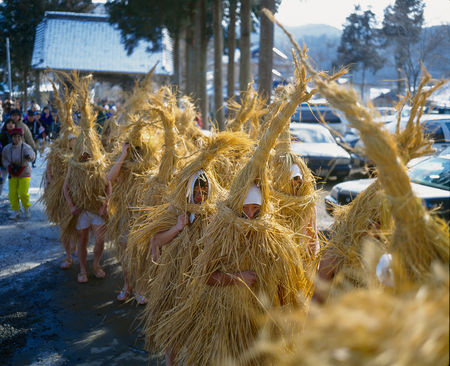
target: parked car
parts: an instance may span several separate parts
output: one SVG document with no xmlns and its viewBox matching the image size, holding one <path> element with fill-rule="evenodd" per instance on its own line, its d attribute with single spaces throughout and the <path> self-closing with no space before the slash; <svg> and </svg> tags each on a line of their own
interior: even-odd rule
<svg viewBox="0 0 450 366">
<path fill-rule="evenodd" d="M 408 170 L 408 174 L 411 180 L 412 189 L 415 195 L 421 199 L 427 209 L 437 209 L 437 214 L 449 222 L 450 218 L 450 154 L 446 154 L 430 158 L 417 164 Z M 325 203 L 327 212 L 331 215 L 335 205 L 345 205 L 351 202 L 355 197 L 369 186 L 375 179 L 361 179 L 359 180 L 349 181 L 337 184 L 333 187 L 329 195 L 325 196 Z"/>
<path fill-rule="evenodd" d="M 351 168 L 351 158 L 347 151 L 338 145 L 328 129 L 319 124 L 291 123 L 290 131 L 291 135 L 291 145 L 292 151 L 302 157 L 308 166 L 317 176 L 324 177 L 336 176 L 339 180 L 349 175 Z"/>
<path fill-rule="evenodd" d="M 349 129 L 348 123 L 345 118 L 342 112 L 331 108 L 331 107 L 324 102 L 319 101 L 319 102 L 302 103 L 297 108 L 296 112 L 291 117 L 291 122 L 300 123 L 320 124 L 322 115 L 328 127 L 334 135 L 339 135 L 343 136 Z"/>
<path fill-rule="evenodd" d="M 443 115 L 429 114 L 431 115 L 424 115 L 421 119 L 425 134 L 429 136 L 429 138 L 433 140 L 433 146 L 436 150 L 436 154 L 438 154 L 448 147 L 450 146 L 450 117 Z M 362 140 L 358 140 L 354 146 L 358 156 L 361 161 L 362 165 L 366 165 L 370 166 L 371 162 L 363 155 L 364 147 Z M 393 134 L 395 133 L 397 126 L 397 122 L 390 122 L 385 125 L 388 131 Z M 400 128 L 401 130 L 405 128 L 407 123 L 407 119 L 400 121 Z"/>
</svg>

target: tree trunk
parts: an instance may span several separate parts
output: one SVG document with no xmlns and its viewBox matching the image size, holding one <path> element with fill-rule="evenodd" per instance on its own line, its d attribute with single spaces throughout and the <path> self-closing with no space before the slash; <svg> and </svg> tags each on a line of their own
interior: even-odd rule
<svg viewBox="0 0 450 366">
<path fill-rule="evenodd" d="M 364 102 L 364 98 L 365 82 L 365 76 L 366 68 L 363 64 L 362 70 L 362 74 L 361 91 L 361 98 Z"/>
<path fill-rule="evenodd" d="M 227 98 L 230 99 L 234 97 L 235 83 L 235 66 L 234 61 L 235 57 L 236 37 L 236 10 L 237 0 L 230 0 L 229 5 L 229 14 L 228 39 L 228 54 L 227 77 Z"/>
<path fill-rule="evenodd" d="M 402 64 L 400 60 L 396 59 L 396 63 L 397 79 L 397 93 L 398 95 L 402 95 L 403 93 L 403 81 L 402 68 Z"/>
<path fill-rule="evenodd" d="M 202 120 L 203 129 L 209 129 L 209 120 L 208 105 L 207 86 L 206 74 L 207 64 L 207 51 L 208 41 L 206 31 L 206 15 L 207 11 L 206 4 L 206 0 L 200 0 L 201 5 L 200 10 L 200 46 L 199 63 L 198 94 L 200 109 Z"/>
<path fill-rule="evenodd" d="M 28 94 L 27 93 L 27 85 L 28 73 L 28 69 L 25 67 L 23 71 L 23 85 L 24 90 L 23 105 L 23 110 L 26 111 L 27 105 Z"/>
<path fill-rule="evenodd" d="M 173 36 L 173 82 L 179 89 L 180 87 L 180 37 L 180 33 L 178 30 Z"/>
<path fill-rule="evenodd" d="M 185 95 L 191 95 L 194 91 L 194 85 L 193 87 L 194 81 L 194 67 L 193 63 L 194 59 L 193 31 L 191 26 L 188 25 L 186 29 L 185 44 Z"/>
<path fill-rule="evenodd" d="M 41 77 L 40 79 L 41 74 L 40 70 L 35 70 L 34 74 L 35 78 L 35 88 L 34 99 L 43 109 L 42 102 L 42 98 L 40 90 Z"/>
<path fill-rule="evenodd" d="M 201 112 L 199 89 L 201 74 L 200 68 L 201 52 L 201 35 L 202 31 L 201 29 L 203 26 L 201 12 L 202 4 L 204 0 L 196 0 L 196 7 L 194 19 L 193 38 L 193 75 L 195 75 L 192 80 L 193 85 L 192 86 L 193 95 L 197 106 Z"/>
<path fill-rule="evenodd" d="M 241 94 L 247 90 L 248 85 L 251 80 L 250 49 L 250 43 L 251 21 L 250 17 L 251 13 L 251 0 L 241 0 L 241 12 L 240 16 L 241 20 L 240 50 L 240 73 L 239 77 L 240 89 Z"/>
<path fill-rule="evenodd" d="M 222 12 L 222 0 L 214 0 L 213 5 L 214 42 L 214 100 L 215 120 L 221 132 L 225 129 L 224 123 L 223 96 L 222 64 L 223 46 Z"/>
<path fill-rule="evenodd" d="M 272 88 L 273 51 L 274 41 L 274 25 L 261 11 L 260 16 L 260 30 L 259 53 L 258 80 L 258 93 L 269 100 L 270 100 Z M 275 0 L 261 0 L 261 8 L 266 8 L 274 14 L 275 8 Z"/>
</svg>

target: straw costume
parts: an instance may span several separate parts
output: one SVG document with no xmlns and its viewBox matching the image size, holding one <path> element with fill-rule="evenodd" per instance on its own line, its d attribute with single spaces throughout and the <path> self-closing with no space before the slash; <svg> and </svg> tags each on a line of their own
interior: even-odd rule
<svg viewBox="0 0 450 366">
<path fill-rule="evenodd" d="M 142 189 L 144 194 L 142 205 L 136 209 L 136 213 L 130 227 L 130 232 L 127 250 L 127 270 L 133 283 L 135 283 L 139 291 L 146 285 L 145 280 L 141 286 L 140 278 L 147 269 L 148 261 L 151 256 L 149 242 L 150 238 L 147 234 L 147 225 L 152 221 L 154 216 L 158 216 L 167 212 L 168 205 L 162 205 L 165 201 L 164 196 L 166 193 L 170 182 L 177 168 L 178 158 L 176 151 L 175 117 L 176 99 L 168 89 L 161 89 L 152 99 L 149 108 L 154 112 L 159 114 L 164 130 L 164 151 L 161 158 L 158 173 L 150 176 Z M 164 231 L 176 224 L 176 217 L 173 223 L 173 217 L 169 215 L 165 222 L 161 221 L 163 226 L 160 231 Z M 191 110 L 188 107 L 186 114 Z"/>
<path fill-rule="evenodd" d="M 122 263 L 127 262 L 122 257 L 124 254 L 128 233 L 128 228 L 130 227 L 133 213 L 133 208 L 143 205 L 145 190 L 149 177 L 157 162 L 156 154 L 157 146 L 153 138 L 153 128 L 141 120 L 137 120 L 122 129 L 122 134 L 126 134 L 125 142 L 129 145 L 127 156 L 121 166 L 119 175 L 116 180 L 112 183 L 112 193 L 109 202 L 109 219 L 107 229 L 107 236 L 116 250 L 116 257 Z"/>
<path fill-rule="evenodd" d="M 275 218 L 280 224 L 289 228 L 298 235 L 298 240 L 303 249 L 306 267 L 313 269 L 317 239 L 315 223 L 315 207 L 317 196 L 315 189 L 315 181 L 312 173 L 301 158 L 291 151 L 289 124 L 280 135 L 271 164 L 271 169 L 273 193 L 272 194 L 276 203 Z M 306 86 L 310 79 L 306 77 L 306 72 L 295 59 L 298 85 L 296 86 L 299 90 L 303 89 L 303 94 L 298 94 L 298 99 L 292 102 L 298 104 L 308 101 L 316 90 L 307 93 Z M 292 84 L 277 91 L 274 104 L 278 106 L 282 105 L 282 100 L 290 93 L 288 89 L 293 88 Z M 272 116 L 279 112 L 272 105 L 271 112 Z M 300 181 L 297 186 L 293 181 L 296 176 Z"/>
<path fill-rule="evenodd" d="M 67 175 L 68 188 L 70 196 L 75 205 L 82 211 L 86 211 L 94 213 L 98 213 L 101 207 L 105 205 L 107 181 L 106 180 L 106 161 L 101 144 L 96 132 L 93 127 L 95 117 L 92 112 L 92 108 L 89 101 L 89 94 L 88 89 L 90 81 L 90 77 L 83 77 L 85 78 L 73 80 L 80 96 L 81 118 L 80 123 L 81 131 L 76 142 L 73 155 L 69 162 L 69 167 Z M 82 157 L 88 157 L 86 161 Z"/>
<path fill-rule="evenodd" d="M 147 234 L 150 238 L 160 231 L 161 222 L 168 214 L 173 217 L 170 221 L 175 221 L 180 212 L 189 214 L 189 224 L 169 243 L 162 248 L 162 255 L 157 261 L 157 265 L 147 265 L 147 272 L 145 276 L 149 282 L 146 287 L 146 294 L 150 301 L 145 310 L 145 326 L 146 342 L 149 347 L 162 352 L 168 345 L 164 343 L 171 331 L 170 322 L 172 310 L 177 304 L 182 303 L 185 296 L 186 286 L 190 279 L 192 263 L 201 251 L 198 240 L 203 234 L 206 227 L 215 211 L 215 201 L 225 198 L 225 193 L 216 180 L 217 173 L 212 168 L 211 162 L 218 156 L 227 156 L 229 151 L 236 150 L 242 150 L 252 143 L 243 133 L 222 132 L 212 137 L 210 144 L 201 151 L 197 158 L 181 171 L 172 182 L 169 198 L 170 208 L 160 217 L 154 216 L 147 228 Z M 193 191 L 196 180 L 202 177 L 206 177 L 208 186 L 208 199 L 200 204 L 193 204 Z"/>
<path fill-rule="evenodd" d="M 60 115 L 61 123 L 61 129 L 59 137 L 50 145 L 50 150 L 46 157 L 47 165 L 47 169 L 46 173 L 43 177 L 42 185 L 44 186 L 44 191 L 42 197 L 40 198 L 44 205 L 47 216 L 50 221 L 58 225 L 63 221 L 63 217 L 69 214 L 62 190 L 70 156 L 72 152 L 69 145 L 72 138 L 76 138 L 79 133 L 79 128 L 73 123 L 72 116 L 72 109 L 77 97 L 74 89 L 70 93 L 66 85 L 64 92 L 64 102 L 59 98 L 57 88 L 53 81 L 49 81 L 52 83 L 56 104 Z"/>
<path fill-rule="evenodd" d="M 339 287 L 358 286 L 365 286 L 365 275 L 363 275 L 366 265 L 363 260 L 363 244 L 370 238 L 372 243 L 376 243 L 383 253 L 388 251 L 387 244 L 393 229 L 390 204 L 382 188 L 378 178 L 350 204 L 346 206 L 336 208 L 334 212 L 335 221 L 330 230 L 331 234 L 330 242 L 326 248 L 324 256 L 328 262 L 332 262 L 334 268 L 326 268 L 327 271 L 339 272 L 339 276 L 333 280 L 333 292 L 337 292 Z M 397 130 L 394 136 L 402 162 L 406 165 L 410 159 L 429 154 L 433 152 L 431 147 L 432 143 L 424 134 L 422 126 L 420 122 L 425 100 L 422 95 L 425 91 L 420 87 L 413 99 L 407 96 L 400 101 L 396 109 L 400 112 L 404 105 L 409 99 L 412 106 L 412 112 L 404 131 Z M 398 126 L 399 126 L 401 113 L 399 113 Z"/>
<path fill-rule="evenodd" d="M 227 199 L 218 205 L 218 212 L 214 217 L 199 242 L 204 248 L 194 263 L 193 278 L 188 289 L 186 300 L 174 310 L 166 329 L 172 330 L 161 341 L 176 351 L 176 363 L 183 364 L 208 365 L 214 362 L 219 363 L 231 358 L 240 359 L 242 352 L 249 347 L 258 331 L 260 318 L 266 309 L 257 296 L 265 297 L 268 306 L 303 306 L 298 295 L 306 295 L 311 288 L 303 270 L 303 260 L 298 245 L 293 239 L 293 233 L 273 220 L 268 181 L 267 165 L 270 152 L 276 141 L 277 137 L 289 122 L 289 117 L 295 112 L 296 104 L 286 102 L 282 110 L 272 122 L 259 144 L 253 156 L 234 180 Z M 243 283 L 227 286 L 207 285 L 208 278 L 218 271 L 236 279 L 234 274 L 249 270 L 254 271 L 256 275 L 256 284 L 250 288 Z M 260 218 L 250 219 L 241 217 L 248 190 L 256 184 L 260 188 L 262 201 Z M 300 90 L 294 90 L 291 98 L 295 101 Z M 261 364 L 262 360 L 254 360 L 248 364 Z"/>
</svg>

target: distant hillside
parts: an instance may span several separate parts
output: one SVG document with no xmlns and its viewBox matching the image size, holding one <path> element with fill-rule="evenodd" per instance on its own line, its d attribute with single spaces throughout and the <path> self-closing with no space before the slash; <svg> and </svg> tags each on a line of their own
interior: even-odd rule
<svg viewBox="0 0 450 366">
<path fill-rule="evenodd" d="M 288 31 L 292 33 L 296 41 L 301 45 L 304 41 L 309 51 L 309 56 L 317 63 L 317 67 L 322 70 L 331 70 L 333 60 L 336 60 L 337 49 L 340 43 L 341 31 L 335 27 L 319 24 L 313 24 L 297 27 L 287 27 Z M 450 36 L 450 25 L 442 25 L 424 28 L 421 40 L 414 51 L 417 56 L 417 62 L 419 54 L 425 55 L 425 65 L 433 77 L 439 78 L 443 77 L 447 78 L 450 77 Z M 385 66 L 374 75 L 370 72 L 366 73 L 366 83 L 378 83 L 383 80 L 394 80 L 397 76 L 393 58 L 394 53 L 392 49 L 389 48 L 380 50 L 381 54 L 386 58 Z M 275 27 L 275 46 L 289 56 L 292 46 L 287 38 L 278 27 Z M 354 80 L 356 83 L 361 78 L 360 73 L 353 72 Z M 289 71 L 285 71 L 285 74 L 289 75 Z"/>
<path fill-rule="evenodd" d="M 286 27 L 287 30 L 293 35 L 295 39 L 300 39 L 306 36 L 318 36 L 325 35 L 331 37 L 340 37 L 342 32 L 338 29 L 332 26 L 327 25 L 323 24 L 309 24 L 307 25 L 291 27 Z M 279 27 L 275 27 L 275 37 L 276 41 L 280 41 L 284 39 L 287 40 L 287 37 L 284 33 Z"/>
</svg>

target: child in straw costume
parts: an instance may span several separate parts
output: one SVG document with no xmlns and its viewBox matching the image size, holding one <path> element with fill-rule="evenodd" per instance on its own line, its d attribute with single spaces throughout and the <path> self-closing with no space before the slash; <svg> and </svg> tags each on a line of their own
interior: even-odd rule
<svg viewBox="0 0 450 366">
<path fill-rule="evenodd" d="M 72 109 L 76 99 L 76 93 L 73 89 L 70 94 L 66 85 L 64 95 L 64 103 L 59 97 L 55 84 L 51 81 L 61 119 L 61 131 L 59 137 L 51 144 L 49 152 L 46 157 L 47 162 L 45 175 L 43 175 L 43 181 L 44 191 L 41 200 L 43 202 L 48 219 L 61 227 L 61 234 L 60 239 L 63 245 L 66 255 L 66 257 L 60 266 L 63 270 L 70 268 L 73 262 L 72 256 L 72 252 L 76 244 L 76 235 L 74 235 L 74 221 L 67 206 L 63 192 L 63 187 L 68 165 L 68 161 L 73 151 L 76 139 L 79 133 L 79 128 L 73 123 L 72 116 Z"/>
<path fill-rule="evenodd" d="M 124 282 L 123 287 L 116 300 L 123 301 L 128 299 L 133 292 L 133 286 L 129 279 L 126 269 L 126 265 L 127 261 L 124 257 L 128 239 L 128 229 L 131 223 L 133 213 L 131 208 L 143 205 L 144 192 L 143 188 L 147 184 L 150 173 L 157 161 L 155 157 L 157 148 L 151 136 L 152 128 L 142 121 L 136 121 L 125 128 L 130 130 L 127 134 L 128 136 L 124 142 L 121 155 L 111 169 L 107 177 L 112 187 L 112 193 L 109 199 L 109 221 L 107 227 L 107 237 L 111 240 L 116 252 L 116 256 L 122 267 Z M 142 305 L 146 303 L 145 297 L 135 292 L 135 298 L 138 303 Z"/>
<path fill-rule="evenodd" d="M 98 278 L 105 278 L 105 273 L 101 267 L 100 262 L 104 247 L 105 225 L 104 219 L 106 215 L 108 203 L 106 199 L 107 191 L 110 187 L 106 179 L 106 162 L 99 139 L 93 127 L 95 117 L 92 112 L 92 108 L 89 102 L 89 89 L 90 77 L 86 77 L 82 79 L 76 79 L 74 83 L 80 95 L 81 117 L 80 125 L 81 131 L 75 145 L 73 156 L 69 161 L 69 166 L 63 189 L 66 200 L 72 215 L 77 217 L 76 229 L 78 234 L 78 255 L 80 263 L 80 272 L 77 277 L 78 283 L 87 283 L 88 279 L 86 263 L 87 255 L 87 246 L 89 238 L 89 231 L 92 226 L 95 238 L 94 257 L 93 265 L 94 275 Z"/>
<path fill-rule="evenodd" d="M 310 290 L 310 285 L 303 270 L 303 259 L 298 244 L 293 238 L 293 232 L 278 224 L 273 218 L 269 192 L 267 164 L 270 152 L 278 136 L 289 122 L 289 117 L 295 112 L 296 104 L 287 102 L 272 122 L 259 144 L 253 156 L 234 180 L 227 199 L 218 205 L 218 212 L 214 217 L 197 245 L 203 246 L 203 250 L 194 262 L 191 281 L 186 290 L 186 299 L 174 309 L 166 326 L 167 331 L 160 343 L 168 345 L 176 352 L 175 359 L 178 364 L 210 365 L 214 362 L 220 363 L 230 359 L 240 359 L 243 352 L 254 340 L 259 328 L 259 321 L 265 310 L 265 305 L 258 299 L 259 295 L 265 297 L 270 306 L 280 306 L 297 307 L 302 305 L 299 295 L 306 295 Z M 248 364 L 263 364 L 264 359 L 248 361 Z M 295 101 L 300 90 L 294 90 L 291 98 Z"/>
<path fill-rule="evenodd" d="M 148 346 L 159 351 L 168 350 L 166 358 L 169 363 L 171 356 L 170 346 L 159 341 L 160 336 L 166 338 L 172 309 L 184 298 L 184 290 L 190 275 L 192 262 L 197 256 L 202 248 L 197 245 L 198 240 L 202 235 L 214 211 L 214 204 L 219 196 L 224 197 L 224 192 L 215 178 L 217 173 L 213 170 L 211 162 L 218 156 L 227 156 L 228 151 L 237 150 L 244 151 L 253 143 L 242 133 L 223 132 L 213 136 L 209 145 L 204 148 L 197 157 L 176 176 L 171 185 L 171 192 L 169 196 L 170 207 L 159 216 L 155 215 L 145 229 L 146 235 L 150 241 L 152 259 L 159 265 L 147 266 L 147 272 L 143 275 L 149 282 L 146 287 L 146 294 L 150 300 L 145 310 L 145 324 L 146 342 Z M 176 221 L 176 224 L 167 230 L 161 231 L 161 226 L 165 224 L 167 216 L 171 216 L 170 222 Z"/>
</svg>

